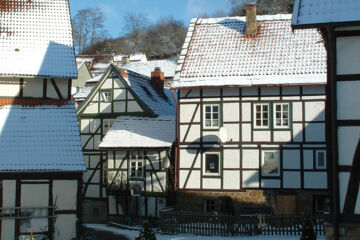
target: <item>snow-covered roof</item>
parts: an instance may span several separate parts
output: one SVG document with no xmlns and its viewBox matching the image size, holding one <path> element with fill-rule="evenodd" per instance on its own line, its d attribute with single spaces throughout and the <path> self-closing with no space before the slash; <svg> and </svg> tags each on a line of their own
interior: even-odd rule
<svg viewBox="0 0 360 240">
<path fill-rule="evenodd" d="M 76 56 L 76 61 L 81 62 L 90 62 L 94 61 L 94 57 L 86 57 Z"/>
<path fill-rule="evenodd" d="M 124 57 L 128 57 L 130 62 L 138 62 L 142 61 L 143 62 L 147 61 L 147 58 L 145 54 L 141 53 L 136 53 L 138 54 L 126 55 L 115 55 L 113 59 L 116 62 L 121 62 L 123 58 Z"/>
<path fill-rule="evenodd" d="M 146 76 L 151 77 L 151 72 L 153 72 L 155 68 L 156 67 L 160 67 L 166 78 L 172 78 L 174 77 L 177 64 L 176 65 L 176 60 L 152 60 L 154 61 L 140 62 L 131 62 L 127 64 L 119 64 L 120 67 L 125 68 L 138 73 L 142 74 Z"/>
<path fill-rule="evenodd" d="M 360 23 L 360 0 L 300 0 L 295 0 L 294 5 L 292 25 L 295 27 L 316 26 L 328 23 L 337 23 L 356 22 Z"/>
<path fill-rule="evenodd" d="M 178 63 L 174 80 L 172 84 L 173 88 L 204 86 L 237 86 L 295 84 L 320 84 L 326 83 L 326 52 L 321 35 L 314 29 L 309 29 L 293 32 L 291 26 L 291 15 L 277 15 L 257 16 L 259 27 L 257 37 L 249 37 L 245 36 L 246 21 L 245 17 L 235 17 L 200 19 L 192 19 L 188 31 Z"/>
<path fill-rule="evenodd" d="M 90 93 L 94 87 L 95 86 L 86 86 L 84 87 L 80 87 L 77 92 L 73 95 L 73 99 L 77 100 L 78 99 L 85 99 Z"/>
<path fill-rule="evenodd" d="M 61 171 L 85 171 L 86 169 L 83 157 L 78 124 L 74 104 L 71 102 L 62 106 L 50 105 L 32 106 L 12 105 L 8 105 L 0 107 L 0 172 L 12 172 L 21 171 L 38 172 Z"/>
<path fill-rule="evenodd" d="M 72 30 L 68 0 L 38 0 L 24 1 L 2 0 L 0 10 L 0 50 L 1 54 L 0 63 L 0 76 L 48 77 L 69 78 L 77 78 L 77 72 L 73 42 Z"/>
<path fill-rule="evenodd" d="M 89 84 L 90 83 L 96 83 L 101 79 L 102 75 L 102 74 L 99 75 L 85 81 L 85 83 Z"/>
<path fill-rule="evenodd" d="M 110 129 L 103 139 L 99 146 L 101 148 L 169 148 L 175 140 L 175 123 L 174 116 L 151 118 L 145 118 L 126 116 L 120 116 L 115 121 Z"/>
</svg>

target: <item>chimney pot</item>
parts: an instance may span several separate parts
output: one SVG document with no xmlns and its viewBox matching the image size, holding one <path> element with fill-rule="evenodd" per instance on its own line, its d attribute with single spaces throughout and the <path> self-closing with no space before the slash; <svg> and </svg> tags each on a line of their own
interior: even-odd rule
<svg viewBox="0 0 360 240">
<path fill-rule="evenodd" d="M 254 3 L 250 3 L 246 5 L 246 30 L 245 34 L 248 36 L 256 36 L 258 27 L 256 19 L 256 4 Z"/>
</svg>

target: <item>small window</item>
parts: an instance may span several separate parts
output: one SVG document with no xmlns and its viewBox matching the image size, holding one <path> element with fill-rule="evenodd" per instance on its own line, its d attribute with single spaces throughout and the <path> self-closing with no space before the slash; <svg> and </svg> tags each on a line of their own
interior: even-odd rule
<svg viewBox="0 0 360 240">
<path fill-rule="evenodd" d="M 211 129 L 216 129 L 220 127 L 220 109 L 219 104 L 208 104 L 204 105 L 204 128 Z"/>
<path fill-rule="evenodd" d="M 319 150 L 317 151 L 316 152 L 316 168 L 319 169 L 326 169 L 326 151 L 324 150 Z"/>
<path fill-rule="evenodd" d="M 328 197 L 324 196 L 315 196 L 314 199 L 314 212 L 317 213 L 330 213 L 330 199 Z"/>
<path fill-rule="evenodd" d="M 111 90 L 104 90 L 100 92 L 101 100 L 103 102 L 111 102 L 112 100 L 112 95 Z"/>
<path fill-rule="evenodd" d="M 220 153 L 205 153 L 203 157 L 204 157 L 204 175 L 208 175 L 209 176 L 213 175 L 218 176 L 220 175 Z"/>
<path fill-rule="evenodd" d="M 289 128 L 290 126 L 290 120 L 289 116 L 290 110 L 290 104 L 288 103 L 274 103 L 274 109 L 273 107 L 274 115 L 274 128 Z"/>
<path fill-rule="evenodd" d="M 211 199 L 206 199 L 204 202 L 204 211 L 210 213 L 215 211 L 215 200 Z"/>
<path fill-rule="evenodd" d="M 114 122 L 114 120 L 112 119 L 104 119 L 103 122 L 103 135 L 105 135 L 111 127 Z"/>
<path fill-rule="evenodd" d="M 141 152 L 131 152 L 130 155 L 130 167 L 129 172 L 130 178 L 143 178 L 143 153 Z"/>
<path fill-rule="evenodd" d="M 265 129 L 269 128 L 269 104 L 267 103 L 263 103 L 259 104 L 254 104 L 254 128 L 259 129 Z"/>
<path fill-rule="evenodd" d="M 263 150 L 262 153 L 262 175 L 265 176 L 279 176 L 280 174 L 279 164 L 280 160 L 280 155 L 278 150 Z"/>
</svg>

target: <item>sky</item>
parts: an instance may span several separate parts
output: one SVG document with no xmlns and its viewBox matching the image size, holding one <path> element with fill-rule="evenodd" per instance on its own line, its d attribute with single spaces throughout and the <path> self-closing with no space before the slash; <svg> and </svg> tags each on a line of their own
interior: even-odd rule
<svg viewBox="0 0 360 240">
<path fill-rule="evenodd" d="M 125 34 L 126 30 L 124 24 L 124 15 L 127 13 L 140 13 L 146 16 L 150 23 L 155 23 L 160 19 L 172 15 L 177 20 L 183 21 L 187 27 L 192 17 L 198 17 L 205 13 L 211 14 L 220 10 L 228 12 L 229 8 L 229 0 L 70 0 L 71 13 L 73 17 L 79 10 L 90 7 L 100 7 L 103 11 L 105 15 L 105 28 L 109 33 L 111 38 L 115 38 Z"/>
</svg>

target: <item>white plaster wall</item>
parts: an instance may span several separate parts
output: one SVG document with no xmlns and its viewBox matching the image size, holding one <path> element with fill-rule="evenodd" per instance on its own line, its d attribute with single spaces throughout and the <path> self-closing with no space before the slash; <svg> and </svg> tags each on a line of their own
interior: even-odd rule
<svg viewBox="0 0 360 240">
<path fill-rule="evenodd" d="M 77 220 L 76 215 L 57 215 L 55 223 L 55 240 L 68 240 L 72 239 L 76 237 L 76 222 Z"/>
<path fill-rule="evenodd" d="M 200 188 L 200 170 L 193 170 L 190 175 L 187 183 L 186 188 L 193 188 L 197 189 Z M 189 173 L 189 170 L 180 170 L 179 177 L 179 184 L 180 188 L 184 188 L 184 185 L 187 177 Z"/>
<path fill-rule="evenodd" d="M 305 102 L 305 121 L 325 121 L 325 102 L 321 101 L 318 102 Z"/>
<path fill-rule="evenodd" d="M 280 180 L 274 179 L 262 179 L 261 182 L 261 187 L 264 188 L 280 188 Z"/>
<path fill-rule="evenodd" d="M 289 131 L 273 131 L 273 135 L 275 143 L 276 142 L 290 142 L 291 140 L 291 132 Z"/>
<path fill-rule="evenodd" d="M 258 188 L 259 186 L 259 172 L 256 170 L 252 171 L 243 171 L 242 174 L 242 186 L 245 188 Z"/>
<path fill-rule="evenodd" d="M 56 203 L 57 210 L 76 210 L 77 208 L 77 190 L 78 184 L 77 180 L 54 180 L 53 183 L 53 190 L 54 202 L 56 198 Z"/>
<path fill-rule="evenodd" d="M 69 81 L 66 79 L 55 79 L 55 81 L 63 97 L 64 98 L 68 98 L 68 87 Z M 58 98 L 57 96 L 56 98 Z"/>
<path fill-rule="evenodd" d="M 313 150 L 305 150 L 303 151 L 304 165 L 304 169 L 313 169 Z"/>
<path fill-rule="evenodd" d="M 304 175 L 304 188 L 309 188 L 322 189 L 326 189 L 327 187 L 327 173 L 325 172 L 305 172 Z"/>
<path fill-rule="evenodd" d="M 251 124 L 242 124 L 241 134 L 242 136 L 242 141 L 251 141 Z"/>
<path fill-rule="evenodd" d="M 86 195 L 87 197 L 91 197 L 98 198 L 100 196 L 99 187 L 98 185 L 88 185 L 87 192 L 86 190 Z"/>
<path fill-rule="evenodd" d="M 183 123 L 190 123 L 191 119 L 192 118 L 197 105 L 195 104 L 182 104 L 180 107 L 180 122 Z M 199 106 L 196 113 L 193 121 L 196 122 L 200 122 L 200 110 L 201 106 Z"/>
<path fill-rule="evenodd" d="M 24 79 L 24 83 L 23 94 L 24 97 L 34 97 L 41 98 L 43 95 L 43 79 Z M 53 97 L 53 95 L 49 94 L 49 88 L 52 88 L 52 85 L 49 81 L 48 83 L 48 87 L 47 88 L 48 90 L 47 97 L 53 98 L 59 98 L 57 96 Z"/>
<path fill-rule="evenodd" d="M 232 142 L 238 142 L 239 140 L 239 124 L 224 124 L 223 126 L 227 131 L 228 138 L 227 141 Z"/>
<path fill-rule="evenodd" d="M 242 96 L 257 96 L 258 94 L 258 88 L 250 88 L 246 87 L 241 89 L 242 91 Z"/>
<path fill-rule="evenodd" d="M 203 89 L 203 96 L 206 97 L 220 97 L 220 88 L 214 88 L 210 89 Z"/>
<path fill-rule="evenodd" d="M 337 96 L 337 119 L 342 120 L 347 120 L 360 119 L 360 109 L 357 103 L 356 97 L 359 95 L 360 91 L 360 81 L 347 81 L 345 82 L 337 82 L 337 88 L 336 92 Z M 360 63 L 358 63 L 359 65 L 358 69 L 359 67 L 360 69 Z"/>
<path fill-rule="evenodd" d="M 135 99 L 132 93 L 128 90 L 127 89 L 127 94 L 128 100 L 130 100 Z"/>
<path fill-rule="evenodd" d="M 115 78 L 114 81 L 114 88 L 125 88 L 125 86 L 121 81 L 119 78 Z"/>
<path fill-rule="evenodd" d="M 15 220 L 7 220 L 5 219 L 1 221 L 1 240 L 11 240 L 15 239 Z"/>
<path fill-rule="evenodd" d="M 179 167 L 182 168 L 190 168 L 196 155 L 197 150 L 194 150 L 180 149 L 180 156 Z M 194 168 L 200 168 L 201 164 L 200 160 L 201 156 L 201 154 L 199 153 L 196 159 L 194 166 Z"/>
<path fill-rule="evenodd" d="M 90 123 L 89 119 L 81 119 L 80 126 L 81 124 L 81 133 L 89 133 L 90 129 Z"/>
<path fill-rule="evenodd" d="M 300 169 L 300 151 L 298 150 L 283 150 L 283 168 L 288 169 Z"/>
<path fill-rule="evenodd" d="M 156 215 L 156 198 L 154 197 L 149 197 L 147 198 L 148 208 L 148 216 L 153 217 L 157 216 Z"/>
<path fill-rule="evenodd" d="M 20 80 L 18 79 L 0 79 L 0 96 L 3 97 L 15 97 L 19 96 L 20 90 Z"/>
<path fill-rule="evenodd" d="M 126 102 L 124 101 L 120 101 L 116 102 L 113 102 L 114 107 L 114 111 L 115 113 L 119 113 L 120 111 L 120 113 L 125 112 L 126 108 Z"/>
<path fill-rule="evenodd" d="M 343 213 L 345 201 L 346 196 L 347 192 L 348 182 L 349 184 L 350 173 L 346 172 L 339 172 L 339 186 L 341 186 L 339 189 L 339 199 L 340 209 L 340 213 Z"/>
<path fill-rule="evenodd" d="M 305 140 L 308 142 L 325 142 L 325 123 L 306 123 L 305 126 Z"/>
<path fill-rule="evenodd" d="M 360 214 L 360 190 L 358 193 L 356 202 L 354 212 L 356 214 Z"/>
<path fill-rule="evenodd" d="M 283 174 L 283 188 L 290 188 L 292 189 L 301 188 L 301 177 L 300 172 L 284 171 Z"/>
<path fill-rule="evenodd" d="M 2 182 L 3 194 L 2 199 L 3 197 L 3 202 L 2 207 L 13 207 L 15 206 L 16 188 L 16 181 L 14 180 L 3 180 Z"/>
<path fill-rule="evenodd" d="M 84 111 L 85 114 L 91 114 L 98 113 L 98 103 L 96 102 L 90 102 L 86 107 Z"/>
<path fill-rule="evenodd" d="M 107 78 L 109 79 L 106 79 L 101 87 L 101 89 L 111 89 L 113 88 L 112 83 L 113 82 L 112 78 Z"/>
<path fill-rule="evenodd" d="M 223 96 L 239 96 L 239 88 L 224 88 L 223 91 Z"/>
<path fill-rule="evenodd" d="M 21 187 L 21 206 L 28 207 L 35 207 L 33 206 L 45 207 L 49 206 L 49 184 L 22 184 Z"/>
<path fill-rule="evenodd" d="M 358 36 L 354 36 L 350 37 L 337 37 L 336 45 L 337 55 L 337 74 L 358 74 L 360 73 L 360 69 L 359 65 L 360 61 L 360 37 Z"/>
<path fill-rule="evenodd" d="M 239 150 L 235 149 L 224 149 L 223 152 L 223 167 L 226 168 L 240 168 L 240 154 Z"/>
<path fill-rule="evenodd" d="M 302 124 L 293 124 L 293 142 L 302 142 L 303 140 L 303 129 Z"/>
<path fill-rule="evenodd" d="M 243 149 L 242 152 L 242 168 L 259 168 L 260 165 L 259 160 L 259 150 L 257 149 L 251 150 L 253 149 Z"/>
<path fill-rule="evenodd" d="M 160 183 L 159 182 L 158 181 L 154 175 L 153 178 L 153 188 L 155 192 L 163 192 L 163 189 L 162 191 L 161 187 L 162 186 L 165 192 L 166 190 L 166 173 L 164 172 L 158 172 L 156 173 L 159 179 Z M 160 185 L 161 183 L 161 186 L 160 187 Z"/>
<path fill-rule="evenodd" d="M 101 140 L 101 139 L 100 135 L 94 135 L 94 149 L 99 149 L 98 145 L 100 144 Z"/>
<path fill-rule="evenodd" d="M 271 131 L 253 131 L 253 141 L 256 142 L 269 142 L 271 139 Z"/>
<path fill-rule="evenodd" d="M 239 103 L 223 103 L 223 121 L 239 121 Z"/>
<path fill-rule="evenodd" d="M 325 86 L 303 86 L 303 94 L 309 95 L 313 95 L 324 94 L 325 96 Z"/>
<path fill-rule="evenodd" d="M 128 112 L 143 112 L 143 111 L 139 104 L 135 101 L 129 101 L 127 102 L 128 106 Z"/>
<path fill-rule="evenodd" d="M 200 140 L 200 125 L 192 125 L 189 130 L 189 132 L 186 139 L 184 141 L 184 137 L 189 126 L 187 125 L 181 125 L 180 128 L 180 141 L 193 142 L 199 142 Z"/>
<path fill-rule="evenodd" d="M 125 100 L 126 98 L 126 89 L 114 89 L 114 100 Z"/>
<path fill-rule="evenodd" d="M 219 141 L 218 134 L 219 136 L 219 132 L 217 131 L 203 131 L 203 142 L 217 142 Z"/>
<path fill-rule="evenodd" d="M 298 87 L 283 87 L 282 90 L 282 94 L 285 95 L 299 95 L 300 93 L 300 88 Z"/>
<path fill-rule="evenodd" d="M 293 121 L 302 121 L 303 117 L 302 103 L 300 102 L 293 102 L 292 105 L 292 115 Z"/>
<path fill-rule="evenodd" d="M 339 127 L 338 130 L 338 142 L 339 150 L 338 148 L 339 154 L 338 152 L 339 156 L 338 160 L 340 165 L 345 165 L 352 166 L 354 156 L 357 144 L 358 144 L 360 137 L 360 127 Z"/>
<path fill-rule="evenodd" d="M 149 172 L 146 172 L 146 186 L 145 184 L 146 191 L 151 192 L 152 190 L 152 182 L 151 175 L 153 175 Z"/>
<path fill-rule="evenodd" d="M 109 210 L 109 214 L 117 214 L 116 209 L 116 200 L 115 196 L 111 195 L 108 196 Z"/>
<path fill-rule="evenodd" d="M 88 143 L 87 142 L 90 137 L 92 136 L 82 135 L 81 136 L 81 141 L 83 148 L 85 145 L 85 147 L 85 149 L 92 149 L 93 147 L 93 143 L 91 139 Z M 85 144 L 87 143 L 87 144 L 86 147 Z"/>
<path fill-rule="evenodd" d="M 189 97 L 199 97 L 200 95 L 200 90 L 194 89 L 192 90 L 191 91 L 188 96 Z"/>
<path fill-rule="evenodd" d="M 242 116 L 242 121 L 251 121 L 251 103 L 242 103 L 241 106 L 242 115 L 241 118 Z"/>
<path fill-rule="evenodd" d="M 100 105 L 100 113 L 111 113 L 111 103 L 106 102 L 105 104 L 105 102 L 101 102 Z"/>
<path fill-rule="evenodd" d="M 279 96 L 280 94 L 280 88 L 278 87 L 264 87 L 259 91 L 261 91 L 261 95 L 264 96 L 270 96 L 268 95 L 275 96 Z"/>
<path fill-rule="evenodd" d="M 237 169 L 237 171 L 228 170 L 224 170 L 223 173 L 223 188 L 226 189 L 240 189 L 240 173 Z"/>
<path fill-rule="evenodd" d="M 219 178 L 204 178 L 202 179 L 203 181 L 203 188 L 206 189 L 221 189 L 221 179 Z"/>
</svg>

